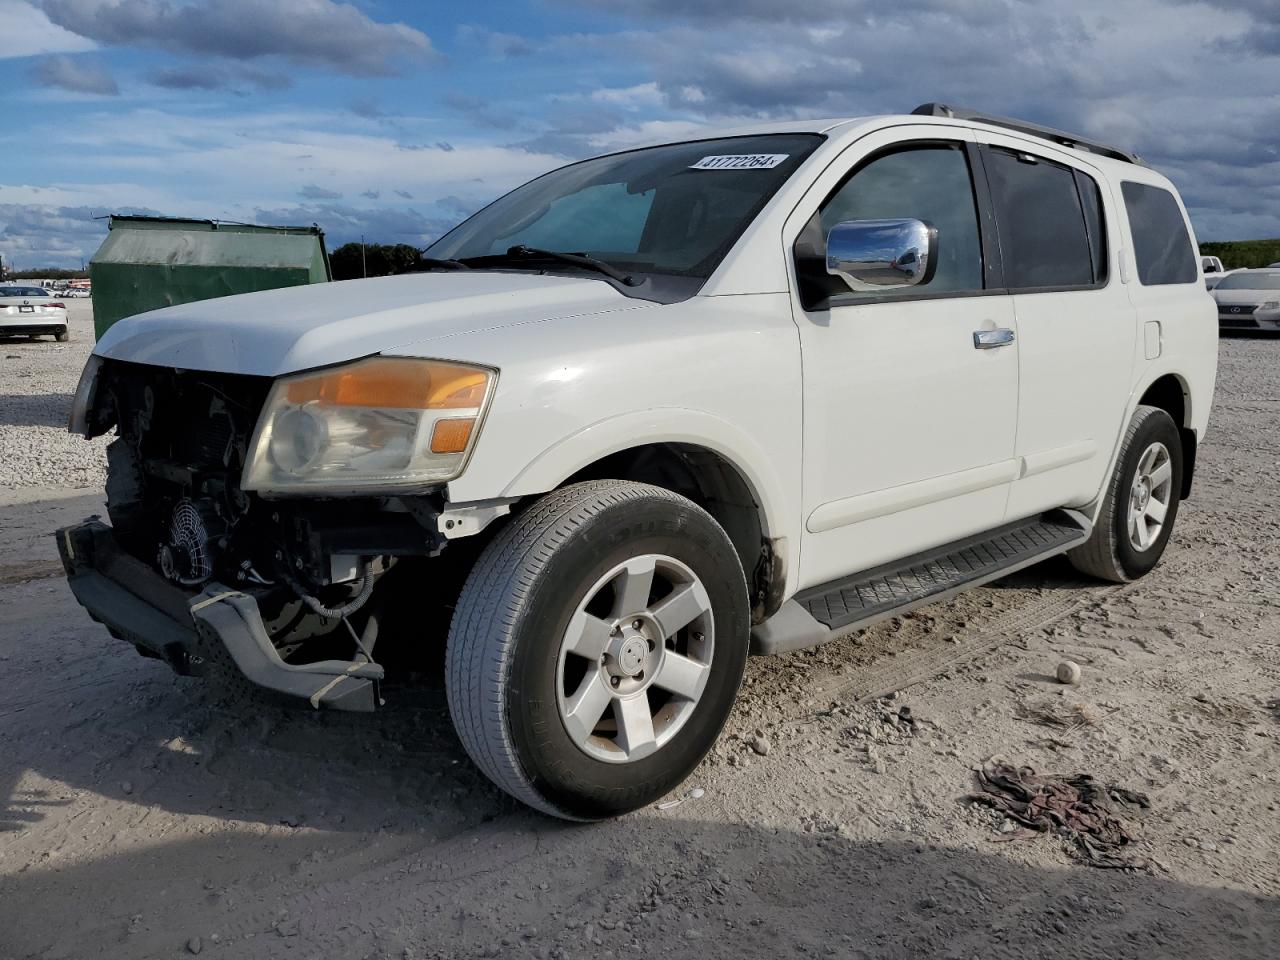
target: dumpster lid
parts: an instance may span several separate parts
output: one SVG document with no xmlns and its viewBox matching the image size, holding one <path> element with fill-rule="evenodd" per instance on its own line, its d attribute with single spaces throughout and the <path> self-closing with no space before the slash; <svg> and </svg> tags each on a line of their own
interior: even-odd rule
<svg viewBox="0 0 1280 960">
<path fill-rule="evenodd" d="M 323 257 L 323 231 L 317 226 L 269 226 L 223 221 L 131 215 L 112 215 L 109 222 L 110 233 L 93 258 L 93 264 L 240 266 L 264 269 L 308 269 L 320 251 Z"/>
<path fill-rule="evenodd" d="M 229 233 L 263 233 L 323 236 L 323 230 L 316 224 L 305 226 L 264 225 L 213 219 L 170 217 L 151 215 L 133 215 L 111 214 L 108 218 L 108 229 L 115 229 L 117 224 L 128 225 L 128 229 L 140 229 L 218 231 Z"/>
</svg>

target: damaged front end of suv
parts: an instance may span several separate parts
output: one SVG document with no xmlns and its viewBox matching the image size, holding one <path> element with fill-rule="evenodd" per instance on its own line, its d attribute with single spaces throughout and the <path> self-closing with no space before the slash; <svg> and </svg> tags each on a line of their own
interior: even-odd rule
<svg viewBox="0 0 1280 960">
<path fill-rule="evenodd" d="M 145 655 L 163 659 L 179 674 L 209 677 L 237 689 L 249 684 L 309 700 L 313 706 L 365 711 L 376 708 L 384 669 L 374 658 L 374 647 L 388 612 L 382 581 L 404 562 L 438 555 L 456 529 L 489 521 L 504 512 L 504 504 L 446 517 L 445 484 L 464 469 L 496 382 L 496 371 L 470 364 L 378 356 L 281 377 L 204 372 L 94 356 L 88 362 L 75 396 L 69 429 L 88 438 L 116 431 L 108 448 L 107 525 L 97 518 L 58 531 L 57 539 L 71 589 L 93 617 Z"/>
</svg>

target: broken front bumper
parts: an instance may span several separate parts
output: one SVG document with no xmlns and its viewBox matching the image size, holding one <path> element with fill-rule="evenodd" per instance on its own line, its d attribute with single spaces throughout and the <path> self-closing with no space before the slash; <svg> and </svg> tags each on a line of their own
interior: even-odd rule
<svg viewBox="0 0 1280 960">
<path fill-rule="evenodd" d="M 305 698 L 314 706 L 351 711 L 371 711 L 379 704 L 378 683 L 384 676 L 383 667 L 365 660 L 289 664 L 284 662 L 269 639 L 253 595 L 212 582 L 194 596 L 170 583 L 149 567 L 119 549 L 110 527 L 96 519 L 57 531 L 58 547 L 72 592 L 93 619 L 105 625 L 113 636 L 136 645 L 140 650 L 166 661 L 179 674 L 219 680 L 232 687 L 248 683 L 287 695 Z"/>
</svg>

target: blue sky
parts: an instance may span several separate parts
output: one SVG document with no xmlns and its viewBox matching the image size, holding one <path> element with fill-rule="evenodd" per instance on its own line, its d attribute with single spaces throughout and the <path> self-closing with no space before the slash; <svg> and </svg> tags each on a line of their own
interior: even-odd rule
<svg viewBox="0 0 1280 960">
<path fill-rule="evenodd" d="M 568 159 L 753 119 L 905 112 L 927 99 L 961 103 L 1074 129 L 1136 149 L 1180 184 L 1202 240 L 1280 236 L 1280 19 L 1275 0 L 905 0 L 889 5 L 868 0 L 628 0 L 539 0 L 474 3 L 310 0 L 0 0 L 0 110 L 8 143 L 0 153 L 0 255 L 22 267 L 76 265 L 93 253 L 105 230 L 98 214 L 136 210 L 254 222 L 321 223 L 334 245 L 355 238 L 424 244 L 463 216 L 513 186 Z"/>
</svg>

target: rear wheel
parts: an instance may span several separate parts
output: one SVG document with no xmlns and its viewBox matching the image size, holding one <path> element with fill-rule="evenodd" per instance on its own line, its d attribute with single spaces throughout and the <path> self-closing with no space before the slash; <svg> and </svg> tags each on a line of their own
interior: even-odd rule
<svg viewBox="0 0 1280 960">
<path fill-rule="evenodd" d="M 446 672 L 450 710 L 462 742 L 475 763 L 499 787 L 538 810 L 567 819 L 590 820 L 624 813 L 659 799 L 688 776 L 712 746 L 731 709 L 745 665 L 749 626 L 747 592 L 740 561 L 722 528 L 693 502 L 662 488 L 621 481 L 595 481 L 554 491 L 512 521 L 484 551 L 461 593 L 449 636 Z"/>
<path fill-rule="evenodd" d="M 69 328 L 56 333 L 54 338 L 59 342 L 67 342 L 71 340 L 71 334 Z"/>
<path fill-rule="evenodd" d="M 1130 582 L 1146 574 L 1158 564 L 1171 535 L 1180 502 L 1183 464 L 1182 448 L 1178 429 L 1168 413 L 1158 408 L 1140 405 L 1131 420 L 1092 535 L 1088 541 L 1068 554 L 1076 569 L 1111 582 Z"/>
</svg>

